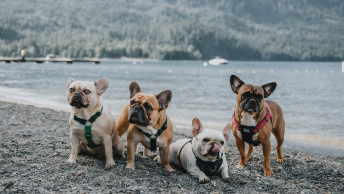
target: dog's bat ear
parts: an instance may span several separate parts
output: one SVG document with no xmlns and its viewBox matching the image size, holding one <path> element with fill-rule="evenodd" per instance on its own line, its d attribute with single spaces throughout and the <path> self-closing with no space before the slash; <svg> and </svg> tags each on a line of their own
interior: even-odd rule
<svg viewBox="0 0 344 194">
<path fill-rule="evenodd" d="M 106 91 L 109 86 L 109 82 L 108 79 L 104 78 L 101 79 L 95 82 L 96 90 L 97 94 L 101 95 Z"/>
<path fill-rule="evenodd" d="M 159 103 L 159 111 L 162 110 L 168 109 L 167 108 L 171 100 L 172 96 L 172 92 L 169 90 L 165 90 L 163 91 L 157 95 L 156 96 L 157 99 Z"/>
<path fill-rule="evenodd" d="M 264 92 L 264 98 L 266 98 L 270 96 L 276 88 L 277 87 L 277 83 L 273 82 L 260 86 L 263 88 Z"/>
<path fill-rule="evenodd" d="M 192 125 L 193 129 L 192 133 L 194 137 L 195 136 L 197 135 L 203 130 L 203 126 L 201 122 L 198 118 L 194 118 L 192 121 Z"/>
<path fill-rule="evenodd" d="M 141 91 L 140 87 L 137 82 L 132 82 L 129 87 L 130 94 L 130 98 L 133 98 L 138 92 L 142 92 Z"/>
<path fill-rule="evenodd" d="M 67 87 L 68 89 L 69 87 L 69 86 L 74 80 L 71 78 L 70 77 L 66 85 Z"/>
<path fill-rule="evenodd" d="M 230 83 L 232 91 L 237 94 L 238 94 L 238 92 L 240 88 L 240 87 L 245 83 L 236 76 L 235 75 L 231 75 L 230 79 Z"/>
<path fill-rule="evenodd" d="M 225 138 L 226 142 L 227 141 L 229 140 L 229 136 L 232 128 L 232 125 L 231 124 L 227 124 L 223 129 L 223 134 Z"/>
</svg>

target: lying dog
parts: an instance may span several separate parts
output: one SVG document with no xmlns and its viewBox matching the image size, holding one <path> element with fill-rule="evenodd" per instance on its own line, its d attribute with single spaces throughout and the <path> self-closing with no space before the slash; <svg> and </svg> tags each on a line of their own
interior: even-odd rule
<svg viewBox="0 0 344 194">
<path fill-rule="evenodd" d="M 209 176 L 221 174 L 222 179 L 228 179 L 228 166 L 225 155 L 224 150 L 226 143 L 228 140 L 231 127 L 232 126 L 228 125 L 223 129 L 223 133 L 213 130 L 203 130 L 202 123 L 198 118 L 194 118 L 192 122 L 193 130 L 192 132 L 194 136 L 192 140 L 188 139 L 181 139 L 170 145 L 169 163 L 172 163 L 178 166 L 193 176 L 199 179 L 199 183 L 205 183 L 210 181 Z"/>
<path fill-rule="evenodd" d="M 238 149 L 241 157 L 238 166 L 242 168 L 249 159 L 253 149 L 253 147 L 262 144 L 264 158 L 263 163 L 264 175 L 271 176 L 273 172 L 270 167 L 270 156 L 271 148 L 270 137 L 271 133 L 274 135 L 277 141 L 277 160 L 279 163 L 283 163 L 284 159 L 282 155 L 282 151 L 281 147 L 284 141 L 285 123 L 281 107 L 276 102 L 270 101 L 264 101 L 264 98 L 268 98 L 278 85 L 274 82 L 259 86 L 246 84 L 233 74 L 230 78 L 230 83 L 232 91 L 237 94 L 237 103 L 232 121 L 233 131 Z M 245 156 L 245 142 L 250 144 L 247 152 Z"/>
<path fill-rule="evenodd" d="M 134 162 L 135 160 L 135 155 L 138 143 L 140 143 L 145 147 L 144 154 L 145 156 L 148 152 L 147 148 L 154 151 L 159 147 L 159 152 L 162 159 L 162 164 L 165 169 L 170 172 L 174 171 L 172 167 L 169 165 L 168 160 L 169 146 L 173 138 L 173 128 L 170 120 L 165 111 L 170 103 L 172 97 L 172 93 L 170 90 L 166 90 L 157 95 L 151 95 L 142 93 L 140 87 L 136 82 L 132 82 L 129 87 L 130 95 L 130 102 L 124 108 L 120 114 L 118 121 L 117 130 L 120 136 L 124 134 L 127 130 L 127 163 L 126 168 L 135 170 Z"/>
<path fill-rule="evenodd" d="M 70 135 L 72 151 L 68 162 L 76 163 L 77 156 L 80 151 L 85 151 L 98 157 L 102 157 L 105 155 L 106 159 L 106 163 L 105 167 L 108 168 L 114 165 L 113 152 L 113 147 L 119 155 L 123 156 L 123 146 L 119 136 L 115 128 L 115 120 L 108 108 L 103 102 L 101 95 L 105 92 L 109 85 L 108 79 L 101 79 L 96 82 L 78 81 L 74 81 L 71 77 L 67 84 L 68 91 L 67 92 L 67 98 L 69 103 L 72 107 L 72 110 L 69 121 L 70 129 Z"/>
</svg>

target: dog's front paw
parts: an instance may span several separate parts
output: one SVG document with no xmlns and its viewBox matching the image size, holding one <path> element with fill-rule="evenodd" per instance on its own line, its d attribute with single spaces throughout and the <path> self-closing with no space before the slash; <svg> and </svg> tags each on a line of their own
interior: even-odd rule
<svg viewBox="0 0 344 194">
<path fill-rule="evenodd" d="M 106 162 L 105 169 L 111 168 L 111 167 L 115 165 L 115 162 L 113 160 L 111 161 Z"/>
<path fill-rule="evenodd" d="M 134 171 L 135 169 L 135 168 L 134 164 L 127 164 L 126 167 L 128 169 L 130 169 Z"/>
<path fill-rule="evenodd" d="M 164 168 L 166 171 L 170 172 L 174 172 L 175 170 L 169 165 L 165 165 Z"/>
<path fill-rule="evenodd" d="M 210 182 L 210 179 L 206 176 L 201 176 L 199 179 L 199 183 L 202 184 L 209 182 Z"/>
<path fill-rule="evenodd" d="M 264 170 L 264 175 L 267 176 L 272 176 L 273 175 L 273 171 L 270 169 L 266 170 Z"/>
<path fill-rule="evenodd" d="M 75 159 L 71 157 L 67 160 L 68 163 L 75 164 L 76 163 L 76 159 Z"/>
<path fill-rule="evenodd" d="M 235 166 L 237 167 L 235 168 L 242 169 L 244 168 L 244 165 L 242 165 L 239 164 Z"/>
<path fill-rule="evenodd" d="M 285 161 L 285 159 L 283 158 L 277 158 L 277 162 L 282 163 L 286 162 Z"/>
</svg>

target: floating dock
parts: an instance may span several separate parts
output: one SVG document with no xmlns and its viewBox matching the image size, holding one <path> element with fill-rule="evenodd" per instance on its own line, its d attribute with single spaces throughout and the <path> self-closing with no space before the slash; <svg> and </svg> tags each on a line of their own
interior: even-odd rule
<svg viewBox="0 0 344 194">
<path fill-rule="evenodd" d="M 90 62 L 95 64 L 99 64 L 100 62 L 100 60 L 99 59 L 91 58 L 78 58 L 74 59 L 68 58 L 35 58 L 17 57 L 0 57 L 0 61 L 2 61 L 6 63 L 17 62 L 33 62 L 37 63 L 50 62 L 64 62 L 68 64 L 71 64 L 75 62 Z"/>
</svg>

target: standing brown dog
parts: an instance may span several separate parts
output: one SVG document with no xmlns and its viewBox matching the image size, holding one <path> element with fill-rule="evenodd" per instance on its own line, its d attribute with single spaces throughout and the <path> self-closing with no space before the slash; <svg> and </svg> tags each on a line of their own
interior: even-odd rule
<svg viewBox="0 0 344 194">
<path fill-rule="evenodd" d="M 270 101 L 264 101 L 275 89 L 277 85 L 275 82 L 270 83 L 260 86 L 246 84 L 233 74 L 230 78 L 230 83 L 232 91 L 237 94 L 237 103 L 232 122 L 233 129 L 232 129 L 241 158 L 240 159 L 238 166 L 243 168 L 245 164 L 249 159 L 254 146 L 262 144 L 264 157 L 263 163 L 264 175 L 271 176 L 273 172 L 270 167 L 270 155 L 271 149 L 270 136 L 272 132 L 277 141 L 277 161 L 282 164 L 284 161 L 281 148 L 284 140 L 285 124 L 281 107 L 276 102 Z M 250 144 L 245 156 L 245 142 Z"/>
<path fill-rule="evenodd" d="M 172 93 L 170 90 L 166 90 L 157 95 L 151 95 L 142 93 L 139 86 L 136 82 L 132 82 L 129 87 L 130 95 L 130 103 L 127 104 L 121 112 L 116 128 L 120 136 L 124 134 L 127 130 L 127 163 L 126 168 L 135 170 L 134 162 L 135 160 L 135 155 L 138 143 L 140 143 L 145 147 L 144 156 L 148 154 L 148 149 L 155 151 L 158 146 L 162 165 L 166 170 L 170 172 L 174 171 L 168 162 L 169 146 L 173 138 L 173 129 L 172 124 L 165 110 L 168 106 L 172 97 Z"/>
</svg>

